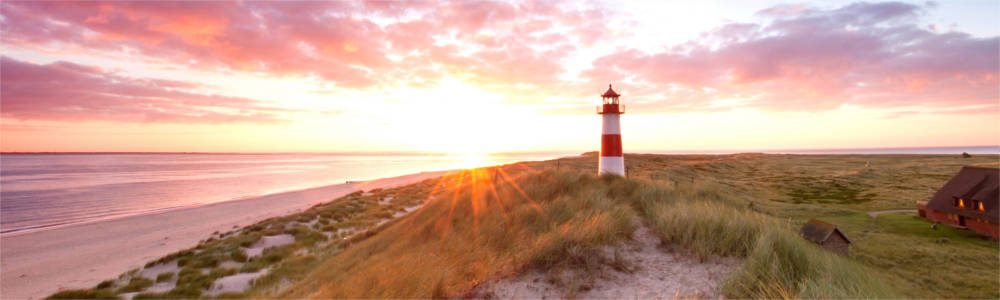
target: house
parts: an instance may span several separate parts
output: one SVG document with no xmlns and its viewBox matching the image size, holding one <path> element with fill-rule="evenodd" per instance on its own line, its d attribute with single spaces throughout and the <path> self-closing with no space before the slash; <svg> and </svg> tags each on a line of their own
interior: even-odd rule
<svg viewBox="0 0 1000 300">
<path fill-rule="evenodd" d="M 996 239 L 1000 238 L 1000 215 L 998 211 L 1000 204 L 1000 169 L 996 168 L 965 166 L 927 201 L 917 203 L 919 216 L 937 222 L 959 228 L 970 230 Z"/>
<path fill-rule="evenodd" d="M 819 245 L 825 249 L 843 256 L 848 256 L 851 242 L 843 232 L 838 229 L 836 225 L 814 219 L 810 219 L 800 230 L 800 235 L 804 238 Z"/>
</svg>

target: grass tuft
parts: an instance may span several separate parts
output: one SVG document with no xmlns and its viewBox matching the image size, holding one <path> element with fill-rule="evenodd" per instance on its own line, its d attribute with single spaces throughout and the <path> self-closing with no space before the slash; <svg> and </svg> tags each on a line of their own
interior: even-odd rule
<svg viewBox="0 0 1000 300">
<path fill-rule="evenodd" d="M 122 287 L 117 290 L 117 293 L 121 293 L 136 292 L 140 291 L 154 284 L 154 282 L 148 278 L 142 277 L 136 276 L 138 277 L 132 277 L 127 285 Z"/>
<path fill-rule="evenodd" d="M 98 290 L 88 289 L 82 290 L 67 290 L 58 292 L 46 298 L 47 299 L 121 299 L 116 294 L 108 290 L 102 289 Z"/>
</svg>

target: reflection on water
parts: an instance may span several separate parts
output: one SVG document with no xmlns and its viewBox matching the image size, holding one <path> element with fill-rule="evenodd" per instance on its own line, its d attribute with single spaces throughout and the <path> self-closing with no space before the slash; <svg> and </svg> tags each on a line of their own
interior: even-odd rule
<svg viewBox="0 0 1000 300">
<path fill-rule="evenodd" d="M 280 154 L 25 154 L 21 155 L 2 155 L 0 162 L 0 231 L 7 232 L 51 226 L 193 205 L 212 203 L 245 197 L 318 186 L 421 172 L 475 167 L 557 157 L 561 154 L 540 154 L 477 156 L 408 155 L 390 156 Z"/>
</svg>

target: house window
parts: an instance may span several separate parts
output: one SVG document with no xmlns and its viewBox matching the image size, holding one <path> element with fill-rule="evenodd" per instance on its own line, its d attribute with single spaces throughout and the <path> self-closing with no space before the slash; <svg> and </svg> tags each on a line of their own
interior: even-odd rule
<svg viewBox="0 0 1000 300">
<path fill-rule="evenodd" d="M 955 198 L 955 207 L 960 209 L 964 209 L 964 200 L 961 198 Z"/>
<path fill-rule="evenodd" d="M 981 212 L 985 211 L 984 207 L 983 202 L 979 201 L 975 201 L 977 202 L 976 209 Z"/>
</svg>

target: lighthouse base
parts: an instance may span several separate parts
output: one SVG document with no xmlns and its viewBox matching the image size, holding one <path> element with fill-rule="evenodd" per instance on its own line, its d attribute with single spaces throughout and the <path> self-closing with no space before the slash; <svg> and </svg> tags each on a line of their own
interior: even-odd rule
<svg viewBox="0 0 1000 300">
<path fill-rule="evenodd" d="M 622 156 L 601 156 L 599 162 L 599 166 L 598 175 L 613 174 L 625 177 L 625 173 L 624 160 Z"/>
</svg>

